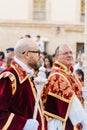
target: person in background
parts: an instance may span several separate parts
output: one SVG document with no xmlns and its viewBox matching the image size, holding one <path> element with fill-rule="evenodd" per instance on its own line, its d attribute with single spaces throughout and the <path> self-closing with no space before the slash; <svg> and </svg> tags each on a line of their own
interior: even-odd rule
<svg viewBox="0 0 87 130">
<path fill-rule="evenodd" d="M 84 73 L 84 68 L 83 64 L 84 60 L 84 53 L 80 53 L 82 52 L 78 53 L 77 60 L 77 62 L 74 66 L 74 71 L 76 71 L 77 69 L 81 69 Z"/>
<path fill-rule="evenodd" d="M 44 52 L 45 51 L 45 47 L 44 43 L 41 39 L 41 36 L 39 35 L 36 36 L 36 41 L 38 45 L 40 52 Z"/>
<path fill-rule="evenodd" d="M 39 63 L 39 67 L 44 66 L 44 58 L 47 54 L 47 52 L 40 52 L 40 56 Z"/>
<path fill-rule="evenodd" d="M 5 57 L 5 55 L 3 51 L 0 51 L 0 73 L 3 69 L 3 65 Z"/>
<path fill-rule="evenodd" d="M 56 54 L 54 52 L 52 55 L 52 59 L 53 65 L 55 63 L 56 59 Z"/>
<path fill-rule="evenodd" d="M 84 86 L 84 73 L 81 69 L 77 69 L 75 72 L 76 75 L 80 81 L 82 85 L 83 88 Z"/>
<path fill-rule="evenodd" d="M 4 68 L 7 68 L 11 66 L 11 63 L 13 59 L 14 58 L 8 57 L 6 59 L 5 57 L 4 64 Z"/>
<path fill-rule="evenodd" d="M 0 51 L 0 65 L 1 67 L 5 58 L 5 55 L 3 51 Z"/>
<path fill-rule="evenodd" d="M 30 38 L 31 38 L 31 35 L 27 34 L 26 33 L 25 37 Z"/>
<path fill-rule="evenodd" d="M 26 34 L 25 35 L 20 37 L 20 39 L 27 38 L 29 38 L 30 40 L 31 36 L 32 35 Z"/>
<path fill-rule="evenodd" d="M 12 47 L 10 47 L 6 49 L 6 58 L 9 57 L 13 58 L 14 56 L 14 48 Z"/>
<path fill-rule="evenodd" d="M 80 69 L 76 69 L 75 74 L 76 75 L 75 78 L 76 79 L 80 81 L 80 83 L 79 88 L 82 93 L 82 90 L 84 86 L 84 72 Z M 76 127 L 75 130 L 82 130 L 82 126 L 79 122 L 79 124 L 74 127 Z M 84 107 L 84 101 L 83 96 L 81 102 Z M 82 97 L 82 94 L 81 95 Z"/>
<path fill-rule="evenodd" d="M 38 64 L 39 58 L 40 53 L 39 53 L 37 44 L 35 42 L 28 38 L 23 38 L 18 41 L 15 46 L 14 51 L 15 56 L 11 63 L 11 66 L 3 71 L 0 75 L 0 130 L 46 130 L 45 120 L 44 120 L 40 107 L 41 106 L 39 102 L 38 109 L 37 118 L 35 119 L 33 119 L 34 109 L 36 98 L 36 90 L 34 82 L 32 79 L 33 73 L 32 71 L 35 65 L 36 66 Z"/>
<path fill-rule="evenodd" d="M 52 60 L 52 56 L 48 54 L 48 56 L 47 54 L 44 58 L 44 66 L 46 70 L 45 72 L 46 76 L 46 78 L 48 78 L 51 71 L 52 71 L 52 67 L 53 63 Z"/>
<path fill-rule="evenodd" d="M 48 123 L 47 124 L 48 130 L 74 130 L 74 125 L 76 125 L 80 122 L 82 126 L 82 130 L 86 130 L 87 128 L 87 114 L 82 105 L 80 101 L 81 97 L 81 93 L 79 89 L 79 81 L 76 80 L 73 74 L 74 71 L 73 66 L 74 62 L 73 53 L 71 47 L 67 44 L 62 44 L 58 47 L 56 55 L 56 60 L 53 66 L 52 70 L 48 79 L 48 83 L 44 86 L 43 91 L 41 95 L 41 97 L 44 107 L 44 114 L 46 118 Z"/>
</svg>

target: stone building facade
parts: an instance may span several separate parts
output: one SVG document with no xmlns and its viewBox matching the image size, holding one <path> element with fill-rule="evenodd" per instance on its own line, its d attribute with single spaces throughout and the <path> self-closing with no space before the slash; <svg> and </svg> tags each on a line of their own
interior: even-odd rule
<svg viewBox="0 0 87 130">
<path fill-rule="evenodd" d="M 1 50 L 5 50 L 8 47 L 13 47 L 18 39 L 26 34 L 32 35 L 30 36 L 34 39 L 36 35 L 40 35 L 44 41 L 46 45 L 46 50 L 48 53 L 53 54 L 56 48 L 59 44 L 66 43 L 70 44 L 72 46 L 74 53 L 75 57 L 81 47 L 84 43 L 84 0 L 71 0 L 73 1 L 67 0 L 39 0 L 39 3 L 38 0 L 14 0 L 16 1 L 8 0 L 3 0 L 0 4 L 0 48 Z M 3 7 L 4 5 L 4 9 Z"/>
</svg>

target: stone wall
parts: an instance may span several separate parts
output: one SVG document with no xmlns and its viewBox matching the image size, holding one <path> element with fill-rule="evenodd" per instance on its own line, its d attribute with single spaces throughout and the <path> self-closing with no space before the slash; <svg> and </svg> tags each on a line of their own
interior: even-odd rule
<svg viewBox="0 0 87 130">
<path fill-rule="evenodd" d="M 0 50 L 4 50 L 8 47 L 14 47 L 14 46 L 18 39 L 26 34 L 30 34 L 32 38 L 35 38 L 36 35 L 41 35 L 41 37 L 45 40 L 46 44 L 46 51 L 49 53 L 53 54 L 57 46 L 62 43 L 67 43 L 71 45 L 73 49 L 75 56 L 76 54 L 76 43 L 83 43 L 84 41 L 84 26 L 82 25 L 69 25 L 59 24 L 39 23 L 20 22 L 11 22 L 7 21 L 9 22 L 0 22 Z"/>
</svg>

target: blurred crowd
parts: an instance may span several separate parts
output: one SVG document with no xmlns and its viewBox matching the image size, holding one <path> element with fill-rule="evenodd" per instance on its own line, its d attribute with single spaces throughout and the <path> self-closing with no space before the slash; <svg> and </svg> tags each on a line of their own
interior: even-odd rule
<svg viewBox="0 0 87 130">
<path fill-rule="evenodd" d="M 35 78 L 38 74 L 40 65 L 41 66 L 44 66 L 46 71 L 45 70 L 46 78 L 48 78 L 51 71 L 54 63 L 56 59 L 56 53 L 57 55 L 58 46 L 56 49 L 54 53 L 52 54 L 48 54 L 46 51 L 46 50 L 45 46 L 44 41 L 41 40 L 41 36 L 39 35 L 37 35 L 35 39 L 36 43 L 37 42 L 39 49 L 40 53 L 40 57 L 38 66 L 35 66 L 34 70 L 33 71 L 33 75 Z M 84 58 L 84 52 L 80 50 L 79 51 L 76 57 L 77 57 L 75 60 L 74 64 L 73 65 L 74 71 L 79 80 L 81 81 L 83 87 L 84 85 L 84 64 L 83 66 Z M 7 47 L 9 48 L 4 49 L 6 50 L 0 51 L 0 72 L 2 72 L 5 68 L 10 67 L 10 64 L 11 62 L 14 58 L 14 47 Z M 27 34 L 24 36 L 19 38 L 21 39 L 25 37 L 30 38 L 28 39 L 32 38 L 31 35 Z"/>
<path fill-rule="evenodd" d="M 53 54 L 48 54 L 46 51 L 45 45 L 44 41 L 41 40 L 41 36 L 39 35 L 37 35 L 35 40 L 38 46 L 39 50 L 38 52 L 39 58 L 38 66 L 34 66 L 34 68 L 32 70 L 32 74 L 33 78 L 37 77 L 39 72 L 39 69 L 42 65 L 45 69 L 45 74 L 47 79 L 49 78 L 50 74 L 51 73 L 54 66 L 56 66 L 53 64 L 55 64 L 59 49 L 59 48 L 58 46 Z M 84 52 L 80 52 L 82 51 L 80 49 L 79 51 L 76 57 L 77 57 L 74 61 L 72 68 L 73 74 L 74 74 L 76 79 L 78 80 L 81 85 L 80 84 L 79 89 L 82 93 L 82 90 L 84 86 Z M 11 67 L 11 63 L 14 59 L 15 54 L 14 53 L 14 47 L 10 47 L 6 48 L 4 51 L 0 51 L 0 73 L 6 68 L 7 68 Z M 78 124 L 76 127 L 76 129 L 80 130 L 82 129 L 81 124 Z M 31 36 L 27 34 L 27 35 L 24 36 L 19 39 L 24 39 L 22 38 L 26 37 L 30 39 L 32 38 Z M 64 55 L 72 55 L 72 52 L 67 53 L 69 54 L 66 53 L 68 52 L 64 53 Z M 82 97 L 81 104 L 84 105 L 84 101 L 83 97 Z M 34 51 L 32 52 L 34 53 L 36 52 Z M 62 55 L 63 55 L 63 54 L 59 54 Z M 31 52 L 33 51 L 29 51 Z M 24 54 L 23 52 L 22 54 Z M 79 95 L 81 96 L 83 95 Z"/>
</svg>

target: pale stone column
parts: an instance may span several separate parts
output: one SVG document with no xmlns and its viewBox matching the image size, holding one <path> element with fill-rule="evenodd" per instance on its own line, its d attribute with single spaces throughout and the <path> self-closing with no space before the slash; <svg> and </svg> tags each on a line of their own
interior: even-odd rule
<svg viewBox="0 0 87 130">
<path fill-rule="evenodd" d="M 84 103 L 84 107 L 87 112 L 87 0 L 85 0 L 85 18 L 84 31 L 84 44 L 85 42 L 84 47 L 85 54 L 84 61 L 84 84 L 83 93 Z"/>
<path fill-rule="evenodd" d="M 33 0 L 29 0 L 27 1 L 28 5 L 28 22 L 29 20 L 32 21 L 33 19 Z"/>
</svg>

